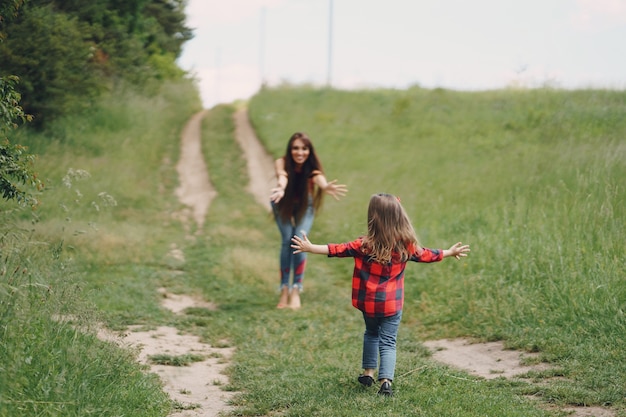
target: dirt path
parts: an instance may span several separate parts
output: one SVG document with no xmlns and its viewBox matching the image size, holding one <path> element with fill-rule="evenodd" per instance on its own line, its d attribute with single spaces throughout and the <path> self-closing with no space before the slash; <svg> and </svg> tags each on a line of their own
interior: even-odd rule
<svg viewBox="0 0 626 417">
<path fill-rule="evenodd" d="M 235 113 L 234 118 L 236 129 L 236 139 L 241 147 L 247 162 L 248 172 L 250 181 L 248 185 L 248 191 L 254 196 L 258 203 L 265 207 L 268 211 L 271 209 L 269 201 L 269 196 L 271 188 L 275 185 L 274 166 L 274 162 L 272 157 L 261 144 L 256 135 L 249 121 L 247 112 L 245 108 L 240 108 Z"/>
<path fill-rule="evenodd" d="M 191 212 L 191 216 L 200 230 L 203 227 L 207 211 L 212 200 L 217 194 L 209 179 L 209 175 L 206 164 L 202 155 L 201 142 L 201 124 L 203 117 L 207 114 L 207 109 L 194 115 L 188 122 L 184 128 L 181 135 L 181 145 L 180 158 L 176 166 L 179 177 L 180 184 L 176 191 L 176 194 L 180 202 L 187 206 Z M 183 218 L 189 217 L 189 213 L 183 213 Z"/>
<path fill-rule="evenodd" d="M 208 359 L 188 367 L 176 367 L 151 364 L 151 370 L 162 377 L 165 389 L 173 399 L 190 408 L 182 411 L 176 410 L 173 416 L 188 417 L 213 417 L 229 409 L 228 400 L 234 393 L 220 390 L 220 386 L 228 382 L 223 372 L 232 354 L 233 349 L 217 349 L 203 343 L 193 336 L 179 334 L 175 328 L 161 327 L 153 331 L 141 332 L 133 326 L 121 342 L 142 348 L 139 359 L 148 364 L 148 356 L 161 353 L 180 355 L 187 353 L 200 353 Z M 503 349 L 503 343 L 471 343 L 466 339 L 427 341 L 425 346 L 432 351 L 434 360 L 487 379 L 499 377 L 513 378 L 532 369 L 545 369 L 545 365 L 525 366 L 520 363 L 528 354 Z M 206 110 L 193 116 L 183 130 L 181 140 L 181 158 L 177 165 L 181 184 L 176 193 L 181 202 L 188 208 L 178 215 L 195 223 L 200 233 L 211 201 L 217 195 L 210 182 L 201 150 L 201 122 Z M 250 180 L 248 191 L 253 194 L 257 202 L 270 210 L 268 195 L 273 183 L 273 160 L 259 142 L 249 122 L 246 109 L 238 109 L 234 116 L 236 138 L 246 159 Z M 158 289 L 163 295 L 163 305 L 176 314 L 189 307 L 215 308 L 202 300 L 188 296 L 169 294 L 166 289 Z M 572 417 L 613 417 L 611 410 L 599 407 L 570 407 L 560 410 L 569 412 Z M 184 254 L 174 244 L 168 255 L 184 261 Z"/>
<path fill-rule="evenodd" d="M 172 417 L 216 417 L 222 412 L 229 410 L 228 401 L 235 393 L 221 390 L 221 386 L 228 384 L 228 379 L 223 373 L 234 350 L 230 348 L 215 348 L 208 344 L 201 342 L 197 336 L 181 334 L 175 327 L 162 326 L 150 331 L 143 331 L 140 326 L 130 326 L 125 334 L 114 334 L 102 331 L 99 336 L 104 339 L 111 340 L 124 347 L 139 349 L 138 361 L 150 366 L 150 371 L 160 376 L 164 389 L 177 404 Z M 217 195 L 210 181 L 206 164 L 202 156 L 201 141 L 201 122 L 207 111 L 202 111 L 192 117 L 182 131 L 180 159 L 176 165 L 180 184 L 175 194 L 186 207 L 179 213 L 174 214 L 183 224 L 188 234 L 194 222 L 196 227 L 196 233 L 201 233 L 211 201 Z M 157 290 L 162 296 L 162 305 L 177 315 L 191 307 L 212 309 L 216 307 L 197 297 L 169 293 L 164 287 Z M 153 363 L 149 358 L 154 355 L 167 355 L 175 357 L 188 354 L 203 357 L 204 360 L 192 363 L 188 366 L 172 366 Z M 167 256 L 183 263 L 185 254 L 173 243 Z"/>
</svg>

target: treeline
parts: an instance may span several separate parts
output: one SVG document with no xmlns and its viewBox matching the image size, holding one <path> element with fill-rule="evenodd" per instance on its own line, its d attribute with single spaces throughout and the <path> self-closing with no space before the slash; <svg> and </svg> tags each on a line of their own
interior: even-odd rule
<svg viewBox="0 0 626 417">
<path fill-rule="evenodd" d="M 51 121 L 65 115 L 74 115 L 90 107 L 103 92 L 114 91 L 117 86 L 129 84 L 143 93 L 167 80 L 183 78 L 185 73 L 175 64 L 184 43 L 192 38 L 192 30 L 185 25 L 185 0 L 0 0 L 0 197 L 27 205 L 37 205 L 37 200 L 28 190 L 42 187 L 34 171 L 33 158 L 22 146 L 10 143 L 8 136 L 10 131 L 27 120 L 31 125 L 42 129 Z"/>
<path fill-rule="evenodd" d="M 185 0 L 3 0 L 0 4 L 0 79 L 15 75 L 19 80 L 15 87 L 21 96 L 20 104 L 26 114 L 34 115 L 34 125 L 41 127 L 54 118 L 83 109 L 104 91 L 110 90 L 121 82 L 127 82 L 140 88 L 148 86 L 154 81 L 184 77 L 184 72 L 175 64 L 184 43 L 193 37 L 192 30 L 185 25 Z"/>
</svg>

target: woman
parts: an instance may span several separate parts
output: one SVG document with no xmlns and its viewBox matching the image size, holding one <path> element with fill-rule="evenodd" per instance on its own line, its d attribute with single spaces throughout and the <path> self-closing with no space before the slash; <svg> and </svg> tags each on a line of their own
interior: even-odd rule
<svg viewBox="0 0 626 417">
<path fill-rule="evenodd" d="M 300 295 L 306 262 L 306 253 L 293 254 L 290 246 L 292 236 L 297 235 L 308 234 L 312 225 L 315 213 L 320 207 L 324 193 L 331 195 L 337 200 L 347 192 L 347 186 L 340 184 L 336 184 L 337 180 L 328 182 L 323 172 L 321 163 L 316 154 L 310 139 L 305 133 L 297 132 L 291 136 L 284 156 L 275 161 L 275 166 L 277 181 L 277 186 L 271 190 L 270 200 L 276 223 L 281 234 L 280 271 L 281 280 L 280 289 L 280 297 L 277 308 L 301 308 Z M 293 280 L 290 286 L 290 278 L 293 270 Z"/>
</svg>

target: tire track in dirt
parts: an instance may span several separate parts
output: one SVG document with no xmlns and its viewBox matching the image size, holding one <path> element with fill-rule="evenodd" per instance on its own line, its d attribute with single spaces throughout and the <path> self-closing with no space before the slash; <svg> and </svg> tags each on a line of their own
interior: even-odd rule
<svg viewBox="0 0 626 417">
<path fill-rule="evenodd" d="M 248 170 L 249 182 L 247 189 L 255 198 L 257 202 L 269 211 L 271 209 L 269 197 L 269 193 L 274 184 L 274 160 L 262 145 L 256 135 L 249 121 L 247 109 L 240 108 L 234 113 L 235 131 L 236 139 L 242 149 L 243 154 L 246 161 Z"/>
<path fill-rule="evenodd" d="M 191 210 L 191 216 L 200 230 L 203 227 L 208 209 L 212 200 L 216 197 L 217 193 L 210 181 L 207 166 L 202 155 L 201 136 L 201 130 L 202 120 L 206 115 L 209 110 L 204 110 L 192 116 L 185 126 L 181 134 L 181 143 L 180 158 L 176 166 L 179 178 L 180 185 L 176 190 L 176 195 L 181 203 L 187 206 L 188 210 Z M 188 217 L 187 213 L 183 213 L 183 218 Z"/>
<path fill-rule="evenodd" d="M 112 341 L 125 348 L 138 349 L 138 361 L 149 366 L 150 371 L 158 375 L 163 383 L 163 388 L 175 403 L 175 408 L 171 415 L 177 417 L 216 417 L 231 408 L 228 402 L 235 393 L 221 390 L 221 386 L 227 385 L 229 381 L 224 372 L 234 351 L 234 348 L 215 348 L 201 341 L 197 336 L 181 334 L 175 327 L 161 326 L 154 330 L 142 331 L 143 326 L 129 326 L 126 332 L 116 334 L 102 330 L 98 335 L 103 339 Z M 217 194 L 210 181 L 207 167 L 202 154 L 201 124 L 208 110 L 204 110 L 192 116 L 181 132 L 180 158 L 176 166 L 179 177 L 180 186 L 174 191 L 179 200 L 185 207 L 174 215 L 182 224 L 189 235 L 193 221 L 196 226 L 196 233 L 201 233 L 211 201 Z M 215 309 L 213 305 L 197 297 L 170 293 L 164 288 L 159 288 L 158 292 L 162 295 L 162 305 L 175 314 L 183 314 L 185 309 L 189 307 Z M 204 358 L 185 366 L 173 366 L 156 363 L 150 358 L 156 355 L 171 357 L 178 357 L 184 355 Z M 167 256 L 178 262 L 184 262 L 184 253 L 173 243 Z"/>
</svg>

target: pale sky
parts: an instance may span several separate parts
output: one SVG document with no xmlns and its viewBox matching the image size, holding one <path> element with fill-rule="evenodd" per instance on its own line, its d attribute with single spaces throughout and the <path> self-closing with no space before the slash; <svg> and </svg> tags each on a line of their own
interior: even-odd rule
<svg viewBox="0 0 626 417">
<path fill-rule="evenodd" d="M 478 90 L 504 88 L 512 86 L 528 87 L 595 88 L 626 89 L 626 0 L 207 0 L 188 0 L 187 25 L 194 29 L 195 38 L 186 43 L 178 64 L 196 75 L 205 107 L 249 98 L 258 91 L 262 81 L 271 86 L 287 82 L 293 84 L 328 85 L 338 89 L 388 88 L 404 89 L 413 85 L 429 88 L 439 87 L 458 90 Z"/>
</svg>

